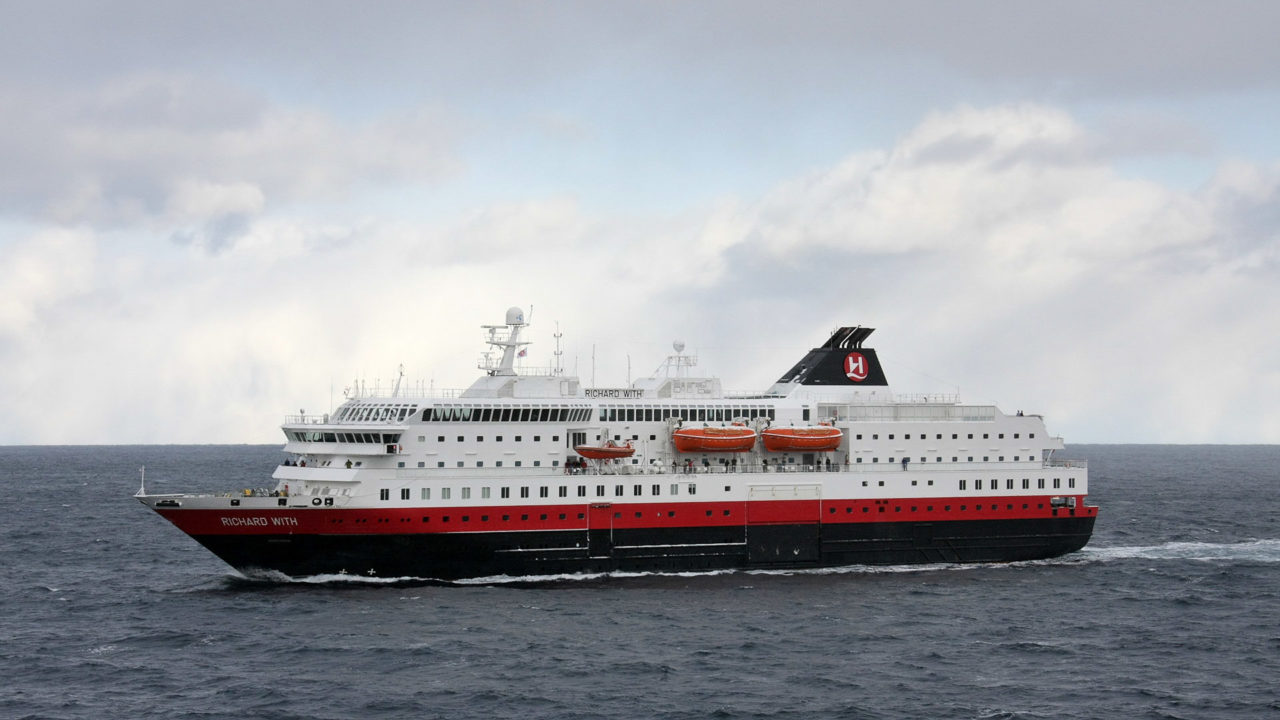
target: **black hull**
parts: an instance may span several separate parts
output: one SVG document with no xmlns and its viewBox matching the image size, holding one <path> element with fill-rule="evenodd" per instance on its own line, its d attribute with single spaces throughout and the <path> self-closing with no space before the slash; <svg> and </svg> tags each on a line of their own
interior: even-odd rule
<svg viewBox="0 0 1280 720">
<path fill-rule="evenodd" d="M 1094 516 L 1053 518 L 927 522 L 758 525 L 708 528 L 451 533 L 304 535 L 275 534 L 205 535 L 194 538 L 233 567 L 248 574 L 269 569 L 294 578 L 327 574 L 443 579 L 611 572 L 662 572 L 772 568 L 809 568 L 854 565 L 891 565 L 1008 562 L 1051 558 L 1082 549 L 1091 537 Z"/>
</svg>

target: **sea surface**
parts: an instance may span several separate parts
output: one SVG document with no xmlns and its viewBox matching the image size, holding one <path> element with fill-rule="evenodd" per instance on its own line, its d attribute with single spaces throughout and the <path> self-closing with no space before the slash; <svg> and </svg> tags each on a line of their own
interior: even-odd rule
<svg viewBox="0 0 1280 720">
<path fill-rule="evenodd" d="M 564 577 L 457 584 L 324 578 L 282 584 L 245 579 L 132 498 L 143 464 L 152 493 L 263 487 L 280 456 L 279 446 L 0 447 L 0 570 L 0 718 L 520 718 L 1280 718 L 1280 446 L 1109 446 L 1071 446 L 1066 455 L 1090 460 L 1092 502 L 1102 506 L 1093 540 L 1083 551 L 1059 559 L 1006 565 L 845 568 L 824 571 Z"/>
</svg>

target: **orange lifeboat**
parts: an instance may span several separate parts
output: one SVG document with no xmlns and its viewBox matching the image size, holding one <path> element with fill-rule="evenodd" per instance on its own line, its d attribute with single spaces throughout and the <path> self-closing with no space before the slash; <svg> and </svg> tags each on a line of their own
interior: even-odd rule
<svg viewBox="0 0 1280 720">
<path fill-rule="evenodd" d="M 620 445 L 609 439 L 601 446 L 578 445 L 574 447 L 575 452 L 586 459 L 603 460 L 631 457 L 635 451 L 630 442 Z"/>
<path fill-rule="evenodd" d="M 742 426 L 722 427 L 682 428 L 673 432 L 673 439 L 677 452 L 746 452 L 751 450 L 758 435 L 753 429 Z"/>
<path fill-rule="evenodd" d="M 774 428 L 766 429 L 762 434 L 762 439 L 765 449 L 770 452 L 801 451 L 815 451 L 819 452 L 837 450 L 844 434 L 837 427 L 821 426 Z"/>
</svg>

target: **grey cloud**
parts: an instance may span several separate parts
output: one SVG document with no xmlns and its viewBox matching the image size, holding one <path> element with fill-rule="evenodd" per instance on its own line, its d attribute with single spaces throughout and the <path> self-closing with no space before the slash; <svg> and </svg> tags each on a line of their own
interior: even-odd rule
<svg viewBox="0 0 1280 720">
<path fill-rule="evenodd" d="M 454 170 L 450 147 L 455 134 L 452 121 L 431 111 L 415 110 L 345 125 L 319 113 L 273 107 L 257 94 L 216 78 L 151 74 L 115 79 L 86 93 L 56 88 L 0 87 L 3 106 L 22 110 L 0 115 L 0 161 L 7 170 L 0 178 L 0 213 L 63 223 L 88 223 L 103 227 L 149 223 L 163 226 L 190 222 L 190 217 L 171 217 L 175 197 L 186 184 L 251 185 L 273 203 L 333 198 L 357 187 L 387 182 L 426 182 Z M 213 216 L 196 219 L 211 224 L 201 235 L 227 238 L 221 211 L 212 207 Z"/>
<path fill-rule="evenodd" d="M 660 77 L 750 79 L 765 94 L 817 86 L 857 88 L 868 70 L 944 68 L 965 77 L 1024 85 L 1048 95 L 1203 92 L 1277 86 L 1280 45 L 1274 42 L 1274 28 L 1280 25 L 1280 5 L 1236 0 L 1213 3 L 1178 0 L 1116 3 L 1090 0 L 1027 3 L 1016 0 L 994 0 L 976 5 L 909 0 L 901 2 L 811 2 L 783 9 L 773 2 L 716 1 L 680 4 L 600 3 L 368 4 L 304 2 L 153 3 L 153 2 L 15 4 L 0 31 L 0 75 L 76 83 L 134 73 L 159 61 L 202 73 L 233 66 L 268 66 L 285 75 L 353 87 L 412 81 L 441 94 L 472 94 L 476 87 L 516 89 L 541 85 L 571 75 L 590 78 L 602 67 L 626 70 L 652 69 Z"/>
</svg>

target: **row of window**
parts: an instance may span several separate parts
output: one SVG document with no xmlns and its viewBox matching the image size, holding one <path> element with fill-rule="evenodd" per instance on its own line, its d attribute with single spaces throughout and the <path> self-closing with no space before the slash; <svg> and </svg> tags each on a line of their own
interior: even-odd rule
<svg viewBox="0 0 1280 720">
<path fill-rule="evenodd" d="M 476 443 L 485 442 L 485 436 L 478 434 L 475 438 Z M 541 442 L 542 435 L 532 435 L 532 442 Z M 505 436 L 501 435 L 496 435 L 493 442 L 503 442 Z M 523 442 L 523 436 L 521 435 L 513 435 L 514 442 Z M 446 442 L 446 436 L 440 434 L 437 438 L 437 442 L 443 443 Z M 456 435 L 457 442 L 466 442 L 466 436 Z M 560 435 L 551 435 L 551 442 L 559 442 Z M 419 435 L 417 438 L 419 442 L 425 442 L 425 436 Z"/>
<path fill-rule="evenodd" d="M 682 484 L 686 487 L 686 495 L 696 495 L 697 491 L 696 483 L 670 483 L 669 488 L 669 496 L 679 496 Z M 438 488 L 440 500 L 452 500 L 453 487 Z M 625 497 L 627 487 L 623 484 L 615 484 L 613 488 L 613 497 Z M 467 500 L 472 498 L 472 487 L 460 487 L 458 499 Z M 630 492 L 634 496 L 645 496 L 645 484 L 633 484 Z M 552 486 L 541 486 L 537 488 L 539 498 L 549 498 Z M 432 500 L 432 488 L 424 487 L 420 489 L 420 500 Z M 649 494 L 653 496 L 661 496 L 662 484 L 654 483 L 649 486 Z M 532 488 L 525 486 L 517 488 L 520 498 L 531 498 Z M 556 496 L 562 498 L 569 497 L 570 486 L 558 486 Z M 578 485 L 576 489 L 576 497 L 588 497 L 588 485 Z M 606 497 L 607 485 L 595 485 L 595 497 Z M 511 487 L 498 487 L 500 498 L 509 499 L 511 495 Z M 480 487 L 480 499 L 490 499 L 492 491 L 491 487 Z M 411 500 L 411 488 L 400 488 L 400 500 Z M 380 500 L 390 500 L 390 489 L 380 489 Z M 726 485 L 725 490 L 729 491 L 730 487 Z"/>
<path fill-rule="evenodd" d="M 698 406 L 648 406 L 640 407 L 618 406 L 600 406 L 598 417 L 600 422 L 662 422 L 669 418 L 677 418 L 689 422 L 727 422 L 740 418 L 751 419 L 762 418 L 775 419 L 776 413 L 773 407 L 740 405 L 712 406 L 702 405 Z"/>
<path fill-rule="evenodd" d="M 918 461 L 924 464 L 928 462 L 928 457 L 921 456 Z M 1012 461 L 1016 462 L 1021 461 L 1022 456 L 1016 455 L 1012 457 Z M 966 456 L 966 462 L 975 462 L 975 456 Z M 904 464 L 908 463 L 912 460 L 906 456 L 900 459 Z M 1035 456 L 1031 455 L 1026 455 L 1026 461 L 1031 461 L 1035 460 Z M 879 458 L 873 456 L 870 460 L 871 463 L 879 463 Z M 951 456 L 951 462 L 959 462 L 959 456 Z M 990 456 L 982 456 L 982 462 L 990 462 Z M 1005 456 L 997 456 L 997 462 L 1005 462 Z M 864 462 L 864 458 L 858 456 L 855 463 L 860 463 Z M 895 463 L 895 458 L 890 456 L 887 460 L 888 463 Z M 934 458 L 935 462 L 943 462 L 943 458 L 940 456 Z"/>
<path fill-rule="evenodd" d="M 513 460 L 511 467 L 523 467 L 524 460 Z M 504 467 L 504 461 L 499 460 L 493 462 L 493 467 L 499 468 Z M 444 461 L 436 461 L 436 468 L 446 468 L 446 462 Z M 485 467 L 485 461 L 475 461 L 475 467 L 480 468 Z M 559 467 L 561 462 L 557 459 L 551 461 L 551 467 Z M 533 467 L 541 467 L 541 460 L 535 460 L 531 462 Z M 417 461 L 417 468 L 425 468 L 427 464 L 423 461 Z M 456 467 L 461 468 L 465 467 L 465 461 L 456 461 Z M 397 463 L 399 468 L 405 468 L 406 464 L 402 461 Z"/>
<path fill-rule="evenodd" d="M 334 415 L 333 422 L 401 422 L 416 412 L 418 406 L 406 404 L 371 404 L 369 405 L 357 405 L 340 408 Z"/>
<path fill-rule="evenodd" d="M 439 406 L 422 410 L 422 422 L 588 422 L 591 415 L 591 407 L 555 406 L 490 407 L 455 406 Z"/>
<path fill-rule="evenodd" d="M 927 433 L 919 433 L 918 438 L 922 440 L 928 440 Z M 938 432 L 935 436 L 935 440 L 942 440 L 944 435 Z M 954 440 L 959 439 L 959 433 L 952 433 L 950 438 Z M 903 435 L 903 439 L 908 440 L 912 439 L 912 435 L 908 433 Z M 879 440 L 879 434 L 871 434 L 871 439 L 875 440 Z M 895 439 L 895 434 L 887 434 L 887 439 L 891 440 Z M 974 439 L 974 433 L 967 433 L 967 439 Z M 989 433 L 982 433 L 982 439 L 989 439 Z M 1013 433 L 1013 439 L 1020 439 L 1020 433 Z M 863 440 L 863 434 L 856 434 L 856 440 Z M 1005 439 L 1005 434 L 1000 432 L 997 439 Z M 1035 439 L 1035 433 L 1028 433 L 1029 439 Z"/>
<path fill-rule="evenodd" d="M 286 434 L 294 440 L 301 442 L 352 443 L 397 444 L 401 438 L 401 433 L 366 433 L 332 432 L 292 431 Z"/>
<path fill-rule="evenodd" d="M 1000 479 L 990 479 L 988 486 L 989 490 L 1000 490 Z M 1030 478 L 1021 478 L 1021 489 L 1026 490 L 1030 489 Z M 982 490 L 985 482 L 981 479 L 974 479 L 974 490 Z M 1061 489 L 1061 478 L 1052 478 L 1052 489 Z M 1046 489 L 1046 480 L 1038 477 L 1036 489 Z M 1010 490 L 1014 489 L 1014 479 L 1008 478 L 1005 485 L 1005 489 Z M 967 480 L 963 479 L 958 481 L 958 490 L 966 490 Z M 1068 478 L 1067 488 L 1076 488 L 1075 478 Z"/>
<path fill-rule="evenodd" d="M 992 503 L 989 507 L 977 503 L 972 509 L 976 512 L 986 511 L 993 512 L 1001 510 L 999 504 Z M 656 511 L 656 517 L 676 518 L 677 510 Z M 878 513 L 886 513 L 888 509 L 887 503 L 877 506 Z M 485 513 L 479 516 L 479 522 L 489 522 L 491 517 Z M 828 509 L 828 514 L 834 515 L 839 512 L 839 508 L 831 505 Z M 450 523 L 451 515 L 444 515 L 439 517 L 441 523 Z M 329 521 L 335 524 L 345 523 L 345 518 L 335 517 Z M 920 506 L 907 506 L 909 513 L 920 512 Z M 725 517 L 732 517 L 731 509 L 723 509 L 720 514 Z M 460 515 L 461 522 L 471 522 L 471 515 Z M 544 521 L 549 519 L 550 513 L 539 513 L 539 519 Z M 503 514 L 500 521 L 509 522 L 512 518 L 511 514 Z M 844 506 L 844 514 L 853 514 L 853 506 Z M 645 515 L 642 511 L 632 511 L 635 518 L 640 519 Z M 893 506 L 894 513 L 903 513 L 904 506 Z M 568 513 L 558 513 L 558 520 L 568 520 Z M 432 523 L 432 516 L 422 516 L 422 523 Z M 520 515 L 520 521 L 529 521 L 530 514 L 524 513 Z M 1015 504 L 1007 503 L 1004 510 L 1011 511 L 1015 510 Z M 620 519 L 623 515 L 623 511 L 614 511 L 613 518 Z M 871 508 L 864 505 L 861 509 L 862 513 L 869 515 Z M 715 511 L 708 509 L 703 512 L 706 517 L 712 517 Z M 1030 510 L 1030 503 L 1021 503 L 1021 510 Z M 952 505 L 943 505 L 943 512 L 952 512 Z M 926 505 L 924 512 L 934 512 L 934 505 Z M 367 523 L 369 518 L 358 518 L 353 523 Z M 376 518 L 377 522 L 382 523 L 390 522 L 390 518 Z M 585 513 L 577 512 L 576 519 L 585 520 Z M 1041 510 L 1045 509 L 1045 503 L 1036 503 L 1036 509 Z M 968 505 L 962 504 L 957 507 L 961 511 L 968 511 Z M 412 522 L 412 518 L 399 518 L 400 523 Z M 1073 509 L 1070 514 L 1075 514 Z"/>
<path fill-rule="evenodd" d="M 669 510 L 665 512 L 659 511 L 655 513 L 655 517 L 675 518 L 676 510 Z M 330 524 L 343 524 L 346 520 L 341 517 L 335 517 L 330 520 Z M 368 518 L 357 518 L 351 521 L 356 524 L 368 524 Z M 485 513 L 479 516 L 479 522 L 489 522 L 491 517 Z M 451 521 L 451 515 L 444 515 L 440 517 L 440 522 L 447 523 Z M 504 522 L 510 522 L 513 515 L 503 514 L 500 519 Z M 530 514 L 525 513 L 520 515 L 520 521 L 526 521 L 530 520 Z M 558 520 L 568 520 L 568 513 L 558 513 Z M 471 515 L 460 515 L 461 522 L 470 522 Z M 426 523 L 432 522 L 432 516 L 422 516 L 421 522 Z M 391 518 L 376 518 L 377 523 L 389 523 Z M 541 513 L 538 518 L 544 521 L 549 519 L 549 513 Z M 615 519 L 621 519 L 623 511 L 615 511 L 613 515 Z M 585 520 L 585 513 L 579 512 L 575 514 L 578 520 Z M 640 511 L 634 511 L 634 517 L 638 519 L 643 517 L 644 513 Z M 728 517 L 732 515 L 730 510 L 726 509 L 722 511 L 722 515 Z M 412 522 L 412 518 L 399 518 L 400 523 Z M 712 510 L 705 510 L 705 516 L 710 517 L 714 514 Z"/>
</svg>

